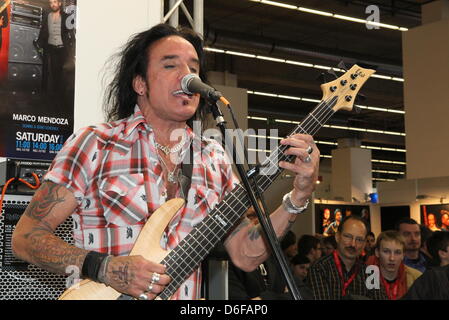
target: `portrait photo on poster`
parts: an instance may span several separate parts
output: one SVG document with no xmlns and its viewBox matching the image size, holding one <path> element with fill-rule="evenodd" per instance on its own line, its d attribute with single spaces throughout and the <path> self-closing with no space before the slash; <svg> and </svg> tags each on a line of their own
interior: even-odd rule
<svg viewBox="0 0 449 320">
<path fill-rule="evenodd" d="M 322 234 L 325 236 L 330 236 L 334 235 L 337 231 L 339 225 L 344 218 L 352 215 L 356 215 L 364 218 L 369 226 L 370 220 L 370 207 L 367 205 L 353 205 L 343 204 L 339 205 L 335 204 L 315 204 L 315 222 L 316 228 L 315 232 L 318 234 Z"/>
<path fill-rule="evenodd" d="M 0 138 L 3 143 L 0 149 L 0 157 L 43 160 L 52 160 L 67 139 L 73 132 L 75 80 L 76 16 L 76 0 L 38 0 L 18 1 L 0 0 L 0 24 L 1 28 L 0 65 L 0 131 Z"/>
<path fill-rule="evenodd" d="M 421 216 L 421 220 L 422 224 L 426 225 L 431 231 L 449 231 L 449 204 L 437 204 L 433 205 L 421 205 L 420 208 Z"/>
</svg>

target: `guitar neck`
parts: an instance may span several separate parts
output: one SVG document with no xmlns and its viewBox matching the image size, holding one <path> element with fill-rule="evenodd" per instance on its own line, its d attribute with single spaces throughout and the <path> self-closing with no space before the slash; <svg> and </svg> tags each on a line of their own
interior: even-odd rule
<svg viewBox="0 0 449 320">
<path fill-rule="evenodd" d="M 181 241 L 179 245 L 170 252 L 161 263 L 167 266 L 167 274 L 173 279 L 170 283 L 158 297 L 164 300 L 168 299 L 172 296 L 185 280 L 190 275 L 197 269 L 200 264 L 209 253 L 216 245 L 232 228 L 236 224 L 251 205 L 250 201 L 243 186 L 239 184 L 230 192 L 225 197 L 219 204 L 217 204 L 210 214 L 200 223 Z M 335 112 L 332 108 L 336 102 L 336 98 L 330 101 L 322 102 L 304 119 L 302 123 L 295 128 L 290 135 L 300 133 L 313 135 L 328 121 Z M 259 175 L 257 183 L 261 192 L 264 192 L 281 173 L 283 169 L 278 167 L 279 161 L 292 161 L 295 157 L 283 155 L 288 146 L 279 146 L 261 166 L 261 168 L 271 168 L 263 174 Z"/>
</svg>

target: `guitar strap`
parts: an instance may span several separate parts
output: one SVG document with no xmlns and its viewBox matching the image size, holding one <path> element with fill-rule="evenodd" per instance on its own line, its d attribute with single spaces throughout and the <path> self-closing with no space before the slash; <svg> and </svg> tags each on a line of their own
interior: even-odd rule
<svg viewBox="0 0 449 320">
<path fill-rule="evenodd" d="M 193 141 L 190 145 L 188 153 L 184 159 L 181 163 L 181 174 L 179 178 L 180 182 L 181 192 L 181 196 L 187 201 L 188 194 L 191 184 L 193 168 Z"/>
</svg>

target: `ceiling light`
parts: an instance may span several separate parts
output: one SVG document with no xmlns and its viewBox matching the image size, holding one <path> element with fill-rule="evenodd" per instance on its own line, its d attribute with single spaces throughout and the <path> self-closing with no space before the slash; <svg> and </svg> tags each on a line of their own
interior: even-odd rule
<svg viewBox="0 0 449 320">
<path fill-rule="evenodd" d="M 337 68 L 327 66 L 311 64 L 297 61 L 287 60 L 279 58 L 263 56 L 259 55 L 240 52 L 228 50 L 218 49 L 209 47 L 205 47 L 204 50 L 210 52 L 239 56 L 249 58 L 264 60 L 281 63 L 291 64 L 300 66 L 305 67 L 313 68 L 321 70 L 332 70 L 340 72 L 345 72 L 344 70 Z M 395 77 L 374 74 L 370 77 L 377 78 L 386 80 L 404 82 L 404 79 Z"/>
<path fill-rule="evenodd" d="M 408 31 L 408 28 L 387 24 L 381 23 L 379 22 L 369 21 L 365 19 L 358 18 L 337 14 L 303 7 L 299 7 L 292 5 L 276 1 L 260 0 L 250 0 L 248 1 L 261 3 L 263 4 L 275 6 L 307 13 L 329 17 L 331 17 L 342 20 L 363 24 L 386 28 L 403 32 Z"/>
<path fill-rule="evenodd" d="M 307 8 L 303 7 L 300 7 L 296 9 L 302 12 L 310 13 L 318 15 L 327 16 L 333 16 L 333 14 L 328 12 L 317 10 Z"/>
</svg>

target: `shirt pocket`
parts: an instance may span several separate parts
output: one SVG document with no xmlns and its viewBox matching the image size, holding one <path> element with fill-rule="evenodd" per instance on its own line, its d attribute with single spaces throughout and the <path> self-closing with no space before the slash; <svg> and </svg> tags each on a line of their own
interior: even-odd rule
<svg viewBox="0 0 449 320">
<path fill-rule="evenodd" d="M 144 184 L 143 174 L 123 174 L 125 175 L 107 177 L 99 182 L 99 193 L 104 212 L 104 216 L 107 222 L 107 226 L 115 225 L 118 226 L 128 226 L 138 224 L 142 224 L 148 216 L 148 210 L 147 199 Z"/>
</svg>

